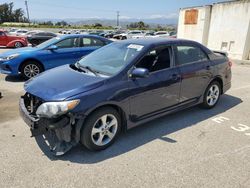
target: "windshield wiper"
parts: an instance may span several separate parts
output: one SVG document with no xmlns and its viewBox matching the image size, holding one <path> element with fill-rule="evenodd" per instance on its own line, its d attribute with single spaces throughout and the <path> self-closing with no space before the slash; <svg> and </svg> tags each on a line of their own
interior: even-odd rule
<svg viewBox="0 0 250 188">
<path fill-rule="evenodd" d="M 78 68 L 82 70 L 86 71 L 86 70 L 93 73 L 95 76 L 99 76 L 98 72 L 99 74 L 99 72 L 94 70 L 90 67 L 88 66 L 84 66 L 82 65 L 78 62 L 76 63 L 77 67 Z"/>
</svg>

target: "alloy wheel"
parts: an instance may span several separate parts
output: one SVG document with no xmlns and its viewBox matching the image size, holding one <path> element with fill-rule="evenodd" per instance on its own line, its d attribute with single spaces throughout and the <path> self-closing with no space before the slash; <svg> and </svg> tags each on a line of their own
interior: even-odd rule
<svg viewBox="0 0 250 188">
<path fill-rule="evenodd" d="M 219 89 L 218 85 L 214 84 L 213 86 L 212 84 L 208 91 L 206 101 L 207 99 L 207 103 L 210 107 L 211 106 L 215 105 L 219 98 L 220 93 L 220 89 Z"/>
<path fill-rule="evenodd" d="M 39 74 L 40 72 L 40 70 L 38 66 L 34 64 L 27 64 L 24 68 L 24 75 L 29 78 L 33 77 Z"/>
<path fill-rule="evenodd" d="M 103 146 L 110 143 L 112 141 L 116 134 L 118 129 L 118 121 L 114 115 L 110 114 L 106 114 L 102 116 L 101 116 L 95 123 L 92 129 L 91 134 L 91 138 L 94 144 L 98 146 Z"/>
</svg>

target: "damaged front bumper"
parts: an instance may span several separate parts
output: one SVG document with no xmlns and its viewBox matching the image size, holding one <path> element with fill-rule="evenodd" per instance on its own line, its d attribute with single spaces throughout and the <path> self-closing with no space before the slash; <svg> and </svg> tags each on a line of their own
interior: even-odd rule
<svg viewBox="0 0 250 188">
<path fill-rule="evenodd" d="M 32 137 L 49 134 L 54 138 L 52 139 L 46 140 L 46 142 L 52 153 L 56 155 L 62 155 L 66 153 L 68 151 L 74 146 L 79 143 L 80 139 L 80 136 L 81 128 L 83 124 L 84 120 L 84 116 L 78 116 L 73 114 L 69 114 L 69 113 L 56 118 L 40 118 L 28 111 L 27 106 L 26 108 L 24 96 L 20 98 L 19 104 L 19 108 L 20 114 L 25 123 L 30 127 L 31 135 Z"/>
</svg>

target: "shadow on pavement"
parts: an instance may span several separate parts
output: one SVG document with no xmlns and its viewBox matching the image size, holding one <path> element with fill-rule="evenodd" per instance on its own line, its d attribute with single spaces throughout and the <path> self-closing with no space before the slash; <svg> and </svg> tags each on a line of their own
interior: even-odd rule
<svg viewBox="0 0 250 188">
<path fill-rule="evenodd" d="M 59 157 L 53 156 L 49 150 L 43 139 L 36 138 L 36 140 L 39 146 L 47 157 L 51 160 L 58 160 L 69 161 L 75 163 L 89 164 L 93 163 L 97 163 L 120 155 L 133 150 L 156 139 L 160 139 L 166 142 L 166 147 L 168 147 L 168 144 L 173 144 L 179 141 L 166 137 L 167 135 L 185 128 L 193 126 L 200 122 L 222 113 L 229 110 L 243 101 L 241 99 L 233 96 L 227 95 L 223 95 L 221 99 L 216 107 L 210 110 L 201 109 L 197 107 L 190 108 L 155 120 L 130 130 L 125 134 L 121 134 L 120 136 L 113 145 L 105 150 L 98 152 L 92 152 L 79 145 L 75 147 L 70 151 L 63 156 Z"/>
<path fill-rule="evenodd" d="M 26 80 L 21 76 L 20 75 L 16 76 L 9 76 L 8 74 L 5 78 L 5 81 L 10 82 L 25 82 Z"/>
</svg>

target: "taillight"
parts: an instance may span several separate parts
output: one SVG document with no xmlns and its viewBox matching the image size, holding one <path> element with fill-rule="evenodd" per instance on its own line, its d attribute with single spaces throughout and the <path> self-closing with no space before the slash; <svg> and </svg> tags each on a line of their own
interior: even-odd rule
<svg viewBox="0 0 250 188">
<path fill-rule="evenodd" d="M 230 66 L 231 68 L 233 64 L 232 61 L 228 61 L 229 68 Z"/>
</svg>

